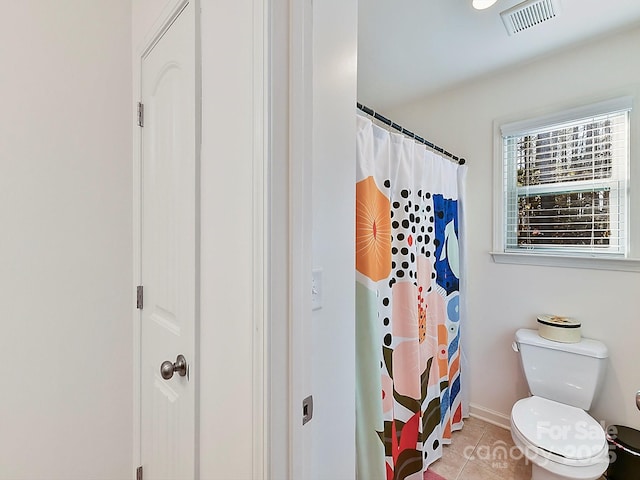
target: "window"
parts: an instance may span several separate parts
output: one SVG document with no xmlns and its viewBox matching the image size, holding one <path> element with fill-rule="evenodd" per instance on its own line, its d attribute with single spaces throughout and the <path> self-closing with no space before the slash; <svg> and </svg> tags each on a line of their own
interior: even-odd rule
<svg viewBox="0 0 640 480">
<path fill-rule="evenodd" d="M 629 140 L 629 112 L 631 108 L 631 97 L 626 97 L 540 118 L 502 125 L 503 235 L 503 252 L 510 253 L 597 257 L 626 257 L 628 240 L 627 227 Z"/>
</svg>

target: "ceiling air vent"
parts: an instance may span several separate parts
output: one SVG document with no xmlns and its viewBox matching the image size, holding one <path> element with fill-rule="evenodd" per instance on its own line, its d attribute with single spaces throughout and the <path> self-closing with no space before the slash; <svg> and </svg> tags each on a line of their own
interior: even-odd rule
<svg viewBox="0 0 640 480">
<path fill-rule="evenodd" d="M 558 0 L 526 0 L 526 1 L 500 13 L 501 17 L 509 35 L 513 35 L 529 29 L 558 16 L 560 12 Z"/>
</svg>

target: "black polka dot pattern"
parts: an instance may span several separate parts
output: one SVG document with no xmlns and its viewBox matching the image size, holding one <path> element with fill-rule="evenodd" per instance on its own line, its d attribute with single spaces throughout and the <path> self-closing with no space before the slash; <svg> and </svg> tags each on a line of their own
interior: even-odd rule
<svg viewBox="0 0 640 480">
<path fill-rule="evenodd" d="M 435 246 L 432 240 L 433 227 L 428 225 L 433 222 L 433 203 L 431 194 L 420 189 L 416 191 L 406 188 L 397 192 L 391 191 L 392 198 L 393 232 L 392 250 L 393 262 L 393 268 L 392 277 L 398 281 L 412 281 L 417 285 L 419 280 L 416 268 L 416 260 L 418 255 L 428 258 L 432 263 Z M 426 283 L 430 284 L 432 279 L 426 279 Z"/>
<path fill-rule="evenodd" d="M 378 294 L 378 307 L 380 314 L 378 318 L 378 323 L 384 347 L 395 348 L 392 326 L 393 322 L 393 288 L 400 282 L 412 282 L 415 286 L 422 285 L 426 290 L 421 295 L 428 294 L 433 288 L 435 275 L 428 278 L 418 278 L 418 273 L 416 261 L 421 257 L 428 260 L 432 272 L 435 261 L 435 245 L 432 225 L 434 221 L 434 206 L 431 194 L 423 189 L 397 188 L 389 180 L 385 180 L 384 185 L 389 189 L 392 223 L 392 269 L 391 276 L 386 284 L 380 287 Z"/>
</svg>

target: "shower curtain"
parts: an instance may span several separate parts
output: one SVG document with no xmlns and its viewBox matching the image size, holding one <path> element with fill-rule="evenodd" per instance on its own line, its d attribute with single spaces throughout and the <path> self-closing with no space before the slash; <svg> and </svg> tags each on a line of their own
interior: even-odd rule
<svg viewBox="0 0 640 480">
<path fill-rule="evenodd" d="M 462 199 L 466 168 L 453 163 L 403 135 L 390 133 L 358 114 L 356 208 L 356 292 L 357 384 L 356 388 L 357 478 L 361 480 L 421 480 L 428 466 L 442 456 L 442 445 L 450 442 L 451 432 L 461 428 L 468 406 L 463 400 L 464 370 L 461 346 L 461 319 L 464 284 L 461 271 L 464 258 L 461 247 L 463 230 Z"/>
</svg>

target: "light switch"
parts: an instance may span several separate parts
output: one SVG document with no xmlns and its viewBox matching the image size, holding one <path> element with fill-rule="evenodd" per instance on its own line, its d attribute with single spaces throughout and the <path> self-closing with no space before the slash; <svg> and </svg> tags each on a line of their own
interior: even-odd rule
<svg viewBox="0 0 640 480">
<path fill-rule="evenodd" d="M 312 270 L 312 282 L 311 289 L 312 287 L 311 296 L 312 310 L 317 310 L 322 308 L 322 268 L 317 268 Z"/>
</svg>

